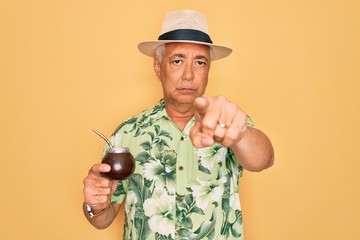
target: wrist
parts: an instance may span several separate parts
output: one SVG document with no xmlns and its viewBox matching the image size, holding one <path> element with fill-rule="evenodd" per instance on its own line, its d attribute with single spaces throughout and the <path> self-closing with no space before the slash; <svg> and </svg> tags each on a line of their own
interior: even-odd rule
<svg viewBox="0 0 360 240">
<path fill-rule="evenodd" d="M 103 214 L 109 207 L 109 206 L 106 207 L 102 209 L 98 210 L 96 210 L 92 209 L 90 205 L 85 203 L 85 209 L 87 214 L 90 218 L 94 218 L 98 216 Z"/>
</svg>

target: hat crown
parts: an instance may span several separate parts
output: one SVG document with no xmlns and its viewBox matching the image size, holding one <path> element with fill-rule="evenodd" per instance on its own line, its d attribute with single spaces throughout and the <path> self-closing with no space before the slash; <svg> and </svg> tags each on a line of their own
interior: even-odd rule
<svg viewBox="0 0 360 240">
<path fill-rule="evenodd" d="M 167 14 L 164 19 L 161 29 L 160 34 L 162 34 L 173 31 L 173 30 L 184 29 L 191 29 L 201 31 L 207 34 L 209 34 L 208 26 L 206 18 L 204 15 L 198 12 L 191 10 L 175 10 L 177 11 L 172 11 Z"/>
</svg>

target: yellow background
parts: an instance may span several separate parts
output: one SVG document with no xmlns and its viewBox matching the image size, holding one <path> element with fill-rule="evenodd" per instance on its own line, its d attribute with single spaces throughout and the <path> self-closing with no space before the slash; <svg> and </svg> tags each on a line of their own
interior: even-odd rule
<svg viewBox="0 0 360 240">
<path fill-rule="evenodd" d="M 154 104 L 161 96 L 160 86 L 152 69 L 152 60 L 138 52 L 137 43 L 143 40 L 157 38 L 162 19 L 168 10 L 190 8 L 203 12 L 207 17 L 214 42 L 232 47 L 234 51 L 230 57 L 213 63 L 208 88 L 208 95 L 225 95 L 239 104 L 253 119 L 256 125 L 265 131 L 272 140 L 276 154 L 276 164 L 269 170 L 259 173 L 245 172 L 241 187 L 241 194 L 246 240 L 359 239 L 360 193 L 359 189 L 360 81 L 360 0 L 200 0 L 196 1 L 146 0 L 123 1 L 119 0 L 0 0 L 0 90 L 1 110 L 0 239 L 50 239 L 54 240 L 73 239 L 121 239 L 122 217 L 118 217 L 110 228 L 100 231 L 89 225 L 82 214 L 82 181 L 89 167 L 100 160 L 104 142 L 90 130 L 94 127 L 109 136 L 118 124 L 130 116 Z"/>
</svg>

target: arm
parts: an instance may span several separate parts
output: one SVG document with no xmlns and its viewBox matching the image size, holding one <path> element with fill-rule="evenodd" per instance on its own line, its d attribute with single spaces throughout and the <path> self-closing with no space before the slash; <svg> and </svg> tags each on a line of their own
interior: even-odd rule
<svg viewBox="0 0 360 240">
<path fill-rule="evenodd" d="M 115 191 L 119 182 L 115 180 L 110 180 L 106 178 L 101 177 L 101 172 L 106 172 L 110 171 L 110 166 L 106 164 L 95 164 L 89 171 L 88 175 L 83 181 L 84 187 L 83 191 L 84 195 L 83 212 L 89 222 L 95 227 L 99 229 L 103 229 L 107 227 L 112 223 L 116 216 L 119 211 L 120 205 L 118 204 L 111 204 L 111 197 Z M 86 203 L 90 206 L 95 215 L 92 219 L 89 215 L 86 208 Z"/>
<path fill-rule="evenodd" d="M 261 171 L 272 166 L 274 162 L 274 153 L 272 145 L 268 137 L 261 131 L 255 128 L 247 127 L 245 131 L 244 136 L 236 143 L 230 147 L 233 151 L 241 166 L 250 171 Z"/>
<path fill-rule="evenodd" d="M 247 115 L 234 103 L 222 96 L 216 97 L 212 97 L 202 96 L 194 100 L 195 114 L 195 124 L 190 132 L 190 136 L 195 147 L 200 148 L 211 146 L 216 142 L 232 149 L 240 164 L 246 169 L 250 171 L 260 171 L 273 165 L 274 159 L 274 154 L 272 145 L 269 139 L 264 133 L 257 129 L 247 126 Z"/>
</svg>

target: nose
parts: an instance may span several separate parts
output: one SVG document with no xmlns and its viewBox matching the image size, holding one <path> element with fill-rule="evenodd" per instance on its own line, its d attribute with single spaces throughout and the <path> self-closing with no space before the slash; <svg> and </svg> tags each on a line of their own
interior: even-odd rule
<svg viewBox="0 0 360 240">
<path fill-rule="evenodd" d="M 193 80 L 194 76 L 194 73 L 192 64 L 186 64 L 183 75 L 183 79 L 189 81 Z"/>
</svg>

